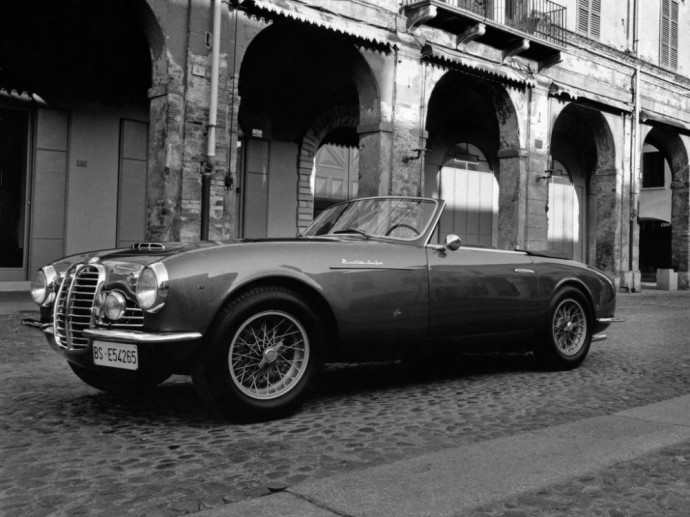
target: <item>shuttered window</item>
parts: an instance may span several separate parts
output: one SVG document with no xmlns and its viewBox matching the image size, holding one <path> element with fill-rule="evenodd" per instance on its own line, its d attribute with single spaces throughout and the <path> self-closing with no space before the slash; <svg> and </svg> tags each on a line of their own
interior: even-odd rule
<svg viewBox="0 0 690 517">
<path fill-rule="evenodd" d="M 578 0 L 577 21 L 578 31 L 592 38 L 599 39 L 601 31 L 601 0 Z"/>
<path fill-rule="evenodd" d="M 679 6 L 677 1 L 673 0 L 662 0 L 661 4 L 660 37 L 660 65 L 668 68 L 676 69 L 678 61 L 678 24 Z"/>
</svg>

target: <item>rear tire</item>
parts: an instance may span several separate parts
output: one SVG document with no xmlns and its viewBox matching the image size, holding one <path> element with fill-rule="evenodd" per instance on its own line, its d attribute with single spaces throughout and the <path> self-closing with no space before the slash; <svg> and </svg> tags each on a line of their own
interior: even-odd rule
<svg viewBox="0 0 690 517">
<path fill-rule="evenodd" d="M 317 317 L 303 297 L 288 289 L 280 287 L 258 287 L 250 290 L 228 304 L 219 314 L 209 330 L 205 349 L 193 372 L 193 382 L 201 397 L 219 412 L 238 420 L 263 420 L 283 416 L 296 410 L 302 403 L 320 362 L 319 352 L 322 340 L 322 333 Z"/>
<path fill-rule="evenodd" d="M 567 287 L 558 291 L 552 300 L 548 312 L 548 316 L 539 346 L 535 349 L 535 354 L 542 365 L 552 370 L 568 370 L 579 366 L 584 360 L 589 350 L 592 336 L 592 317 L 589 303 L 580 291 L 571 287 Z"/>
</svg>

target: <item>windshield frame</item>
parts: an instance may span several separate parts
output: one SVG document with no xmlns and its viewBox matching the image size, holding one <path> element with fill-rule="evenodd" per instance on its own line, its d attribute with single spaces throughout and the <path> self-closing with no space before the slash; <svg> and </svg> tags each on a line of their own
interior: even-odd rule
<svg viewBox="0 0 690 517">
<path fill-rule="evenodd" d="M 300 236 L 308 238 L 322 238 L 326 237 L 339 238 L 372 239 L 411 245 L 424 245 L 428 242 L 439 219 L 445 203 L 440 199 L 412 196 L 374 196 L 363 198 L 358 198 L 337 203 L 326 208 L 310 225 Z M 337 224 L 352 205 L 373 201 L 392 202 L 396 200 L 429 203 L 431 207 L 430 215 L 427 219 L 425 227 L 420 229 L 419 235 L 411 238 L 407 238 L 377 234 L 362 233 L 363 228 L 352 228 L 351 234 Z M 328 218 L 335 218 L 330 228 L 325 233 L 314 233 L 318 227 L 327 223 Z"/>
</svg>

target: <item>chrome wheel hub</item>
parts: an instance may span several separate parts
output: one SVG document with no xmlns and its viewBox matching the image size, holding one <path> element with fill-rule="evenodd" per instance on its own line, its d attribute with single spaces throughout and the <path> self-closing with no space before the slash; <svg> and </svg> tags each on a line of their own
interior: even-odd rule
<svg viewBox="0 0 690 517">
<path fill-rule="evenodd" d="M 277 348 L 269 348 L 264 351 L 263 356 L 264 354 L 264 362 L 269 364 L 275 362 L 278 356 Z"/>
</svg>

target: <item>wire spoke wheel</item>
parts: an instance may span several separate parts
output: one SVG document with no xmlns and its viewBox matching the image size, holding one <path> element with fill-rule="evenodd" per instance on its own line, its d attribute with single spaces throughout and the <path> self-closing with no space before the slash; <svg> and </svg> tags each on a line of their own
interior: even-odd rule
<svg viewBox="0 0 690 517">
<path fill-rule="evenodd" d="M 593 316 L 589 300 L 582 292 L 574 287 L 566 286 L 557 291 L 554 295 L 549 305 L 548 316 L 543 327 L 541 338 L 535 344 L 534 353 L 540 364 L 550 370 L 569 370 L 578 366 L 584 361 L 590 349 L 593 325 Z"/>
<path fill-rule="evenodd" d="M 581 304 L 571 298 L 567 298 L 561 301 L 554 312 L 552 323 L 552 332 L 554 343 L 558 350 L 565 356 L 570 357 L 574 356 L 582 349 L 586 342 L 587 338 L 587 320 L 584 309 Z"/>
<path fill-rule="evenodd" d="M 254 399 L 269 400 L 283 396 L 294 388 L 302 378 L 309 364 L 310 346 L 308 335 L 305 329 L 299 321 L 286 312 L 271 310 L 258 313 L 247 319 L 235 332 L 229 347 L 228 362 L 230 373 L 235 386 L 244 394 Z"/>
</svg>

